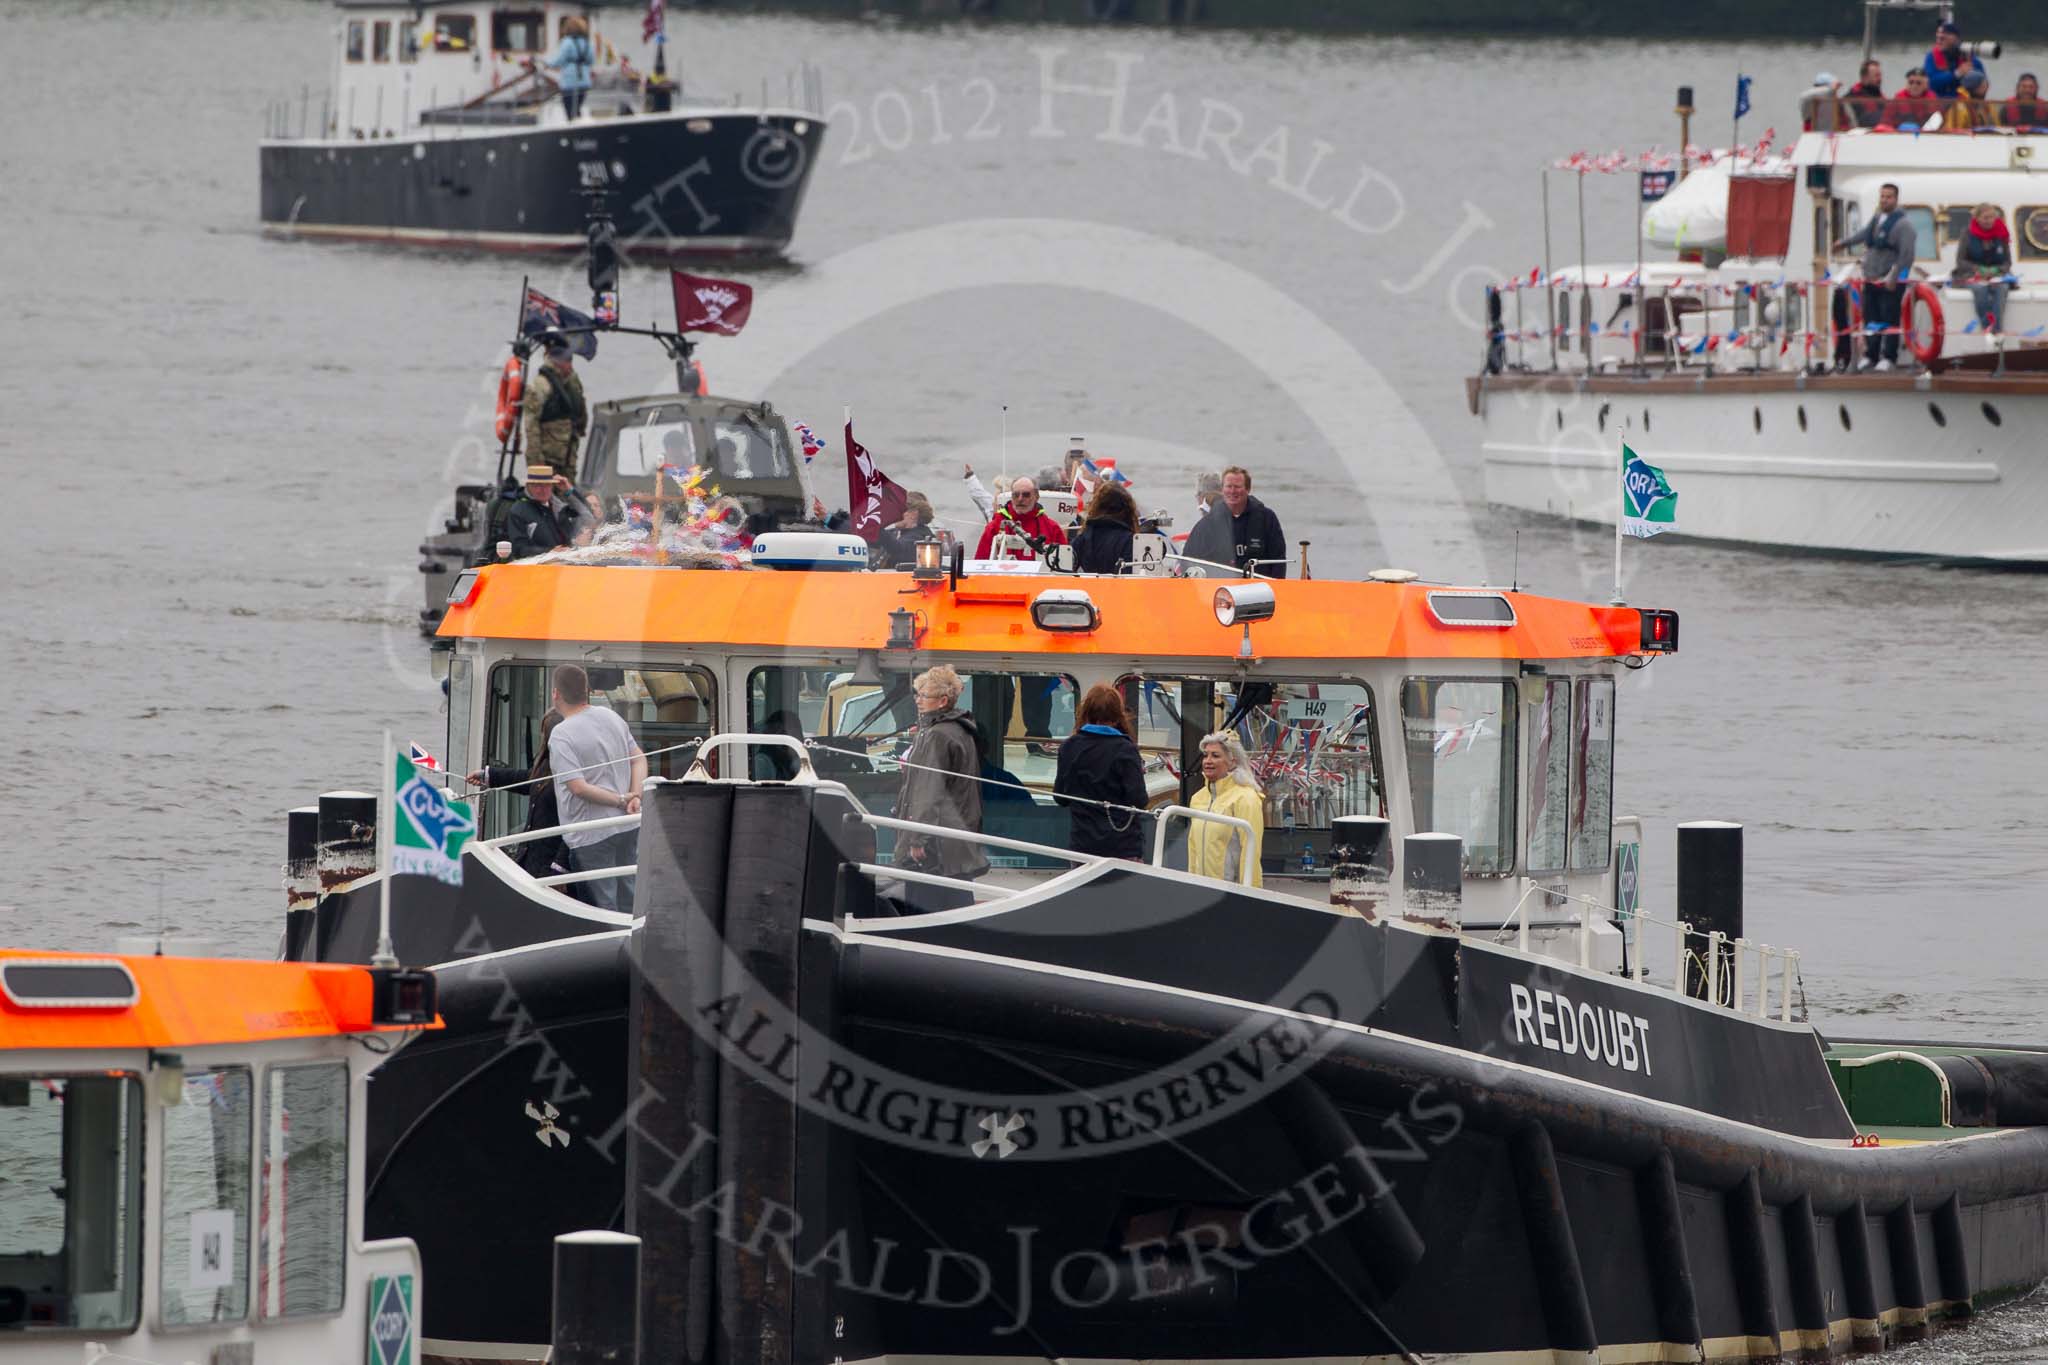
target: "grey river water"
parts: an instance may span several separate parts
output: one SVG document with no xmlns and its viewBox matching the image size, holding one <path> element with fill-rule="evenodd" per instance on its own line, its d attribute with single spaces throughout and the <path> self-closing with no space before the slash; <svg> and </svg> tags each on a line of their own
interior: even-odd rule
<svg viewBox="0 0 2048 1365">
<path fill-rule="evenodd" d="M 1036 469 L 1077 432 L 1123 459 L 1146 503 L 1183 508 L 1191 468 L 1241 461 L 1326 575 L 1388 564 L 1605 599 L 1612 570 L 1606 536 L 1488 511 L 1461 381 L 1476 365 L 1479 284 L 1541 260 L 1539 167 L 1560 153 L 1673 144 L 1672 87 L 1700 90 L 1699 141 L 1725 142 L 1735 73 L 1757 78 L 1746 136 L 1794 127 L 1790 100 L 1818 69 L 1851 70 L 1845 46 L 1439 41 L 828 23 L 682 13 L 676 23 L 689 88 L 754 94 L 806 59 L 822 69 L 834 123 L 788 263 L 745 273 L 763 288 L 747 335 L 705 347 L 715 388 L 764 394 L 824 431 L 847 402 L 884 468 L 964 519 L 958 460 L 994 469 L 1004 403 L 1012 468 Z M 0 378 L 0 455 L 16 509 L 4 540 L 0 672 L 15 703 L 0 896 L 9 941 L 89 947 L 162 918 L 176 938 L 234 954 L 271 951 L 280 920 L 283 811 L 326 787 L 371 784 L 379 729 L 438 747 L 445 727 L 414 624 L 415 549 L 452 477 L 483 459 L 491 384 L 525 268 L 561 298 L 580 297 L 580 270 L 569 265 L 266 239 L 256 231 L 256 142 L 265 103 L 325 81 L 332 14 L 303 0 L 199 6 L 3 0 L 0 33 L 14 60 L 0 96 L 0 284 L 14 345 Z M 1669 908 L 1671 824 L 1710 816 L 1747 824 L 1752 932 L 1801 951 L 1814 1018 L 1835 1031 L 2045 1041 L 2041 752 L 2048 639 L 2042 579 L 1798 558 L 1665 541 L 1629 546 L 1629 598 L 1683 613 L 1683 652 L 1626 682 L 1616 808 L 1647 818 L 1649 905 Z M 1594 258 L 1631 252 L 1631 180 L 1595 176 L 1587 188 Z M 614 341 L 585 375 L 597 395 L 659 387 L 660 356 Z M 665 317 L 665 281 L 638 269 L 625 282 L 629 316 Z M 1569 185 L 1558 180 L 1559 259 L 1576 254 Z M 2008 48 L 1999 80 L 2032 60 Z"/>
</svg>

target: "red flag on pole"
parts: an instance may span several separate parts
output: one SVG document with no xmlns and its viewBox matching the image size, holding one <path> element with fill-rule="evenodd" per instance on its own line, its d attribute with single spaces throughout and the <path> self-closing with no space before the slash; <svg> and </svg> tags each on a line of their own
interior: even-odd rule
<svg viewBox="0 0 2048 1365">
<path fill-rule="evenodd" d="M 665 28 L 665 0 L 649 0 L 647 12 L 643 22 L 643 37 L 645 41 L 654 42 L 658 35 L 663 33 Z"/>
<path fill-rule="evenodd" d="M 740 282 L 697 276 L 671 269 L 678 331 L 708 331 L 730 336 L 738 335 L 750 316 L 753 293 L 752 286 Z"/>
<path fill-rule="evenodd" d="M 876 543 L 881 529 L 901 519 L 908 507 L 907 492 L 878 469 L 869 453 L 854 438 L 850 418 L 845 424 L 845 443 L 849 485 L 848 506 L 853 530 L 870 544 Z"/>
</svg>

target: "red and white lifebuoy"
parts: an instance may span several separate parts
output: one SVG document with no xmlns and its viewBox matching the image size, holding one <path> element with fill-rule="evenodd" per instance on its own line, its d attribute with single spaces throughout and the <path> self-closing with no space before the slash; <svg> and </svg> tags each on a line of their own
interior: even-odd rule
<svg viewBox="0 0 2048 1365">
<path fill-rule="evenodd" d="M 1916 281 L 1905 291 L 1900 312 L 1902 339 L 1922 365 L 1929 365 L 1942 355 L 1945 338 L 1945 312 L 1939 295 L 1928 283 Z M 1927 322 L 1924 334 L 1914 321 L 1915 305 L 1926 310 Z"/>
<path fill-rule="evenodd" d="M 519 419 L 523 398 L 524 365 L 520 357 L 515 354 L 508 357 L 501 372 L 496 398 L 495 437 L 502 443 L 509 439 Z"/>
</svg>

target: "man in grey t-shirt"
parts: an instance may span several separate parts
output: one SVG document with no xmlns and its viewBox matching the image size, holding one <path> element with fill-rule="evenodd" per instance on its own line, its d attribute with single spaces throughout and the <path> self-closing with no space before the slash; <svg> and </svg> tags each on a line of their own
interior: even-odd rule
<svg viewBox="0 0 2048 1365">
<path fill-rule="evenodd" d="M 562 823 L 566 825 L 638 812 L 648 769 L 647 759 L 623 719 L 609 709 L 590 706 L 588 674 L 578 665 L 561 665 L 553 671 L 552 703 L 563 717 L 549 740 L 548 751 Z M 568 830 L 562 835 L 571 871 L 586 871 L 635 864 L 637 857 L 638 828 L 617 830 Z M 567 884 L 567 889 L 578 899 L 602 909 L 632 911 L 636 879 L 629 875 Z"/>
<path fill-rule="evenodd" d="M 1833 244 L 1836 251 L 1859 245 L 1864 247 L 1861 263 L 1863 280 L 1862 293 L 1866 327 L 1877 329 L 1876 335 L 1867 342 L 1863 368 L 1888 371 L 1893 368 L 1899 354 L 1903 296 L 1916 256 L 1916 232 L 1910 220 L 1898 207 L 1898 185 L 1887 183 L 1881 186 L 1877 211 L 1863 230 Z"/>
</svg>

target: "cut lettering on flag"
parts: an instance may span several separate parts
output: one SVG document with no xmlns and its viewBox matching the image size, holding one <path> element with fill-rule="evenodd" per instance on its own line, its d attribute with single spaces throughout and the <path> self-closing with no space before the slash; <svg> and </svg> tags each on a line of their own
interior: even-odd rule
<svg viewBox="0 0 2048 1365">
<path fill-rule="evenodd" d="M 534 337 L 551 330 L 591 328 L 595 325 L 591 317 L 568 307 L 540 292 L 529 287 L 526 292 L 521 327 L 522 336 Z M 563 331 L 564 339 L 574 353 L 585 360 L 594 359 L 597 351 L 597 338 L 594 331 Z"/>
<path fill-rule="evenodd" d="M 799 440 L 802 460 L 808 465 L 825 447 L 825 443 L 806 423 L 796 422 L 791 425 L 792 432 Z"/>
<path fill-rule="evenodd" d="M 390 839 L 391 875 L 422 875 L 453 885 L 462 884 L 461 851 L 477 829 L 471 802 L 451 799 L 422 773 L 419 765 L 406 755 L 394 755 L 393 819 Z"/>
<path fill-rule="evenodd" d="M 852 425 L 848 419 L 844 432 L 849 487 L 848 504 L 853 530 L 871 545 L 876 542 L 882 529 L 901 519 L 908 507 L 908 493 L 878 469 L 868 451 L 855 440 Z"/>
<path fill-rule="evenodd" d="M 418 767 L 433 771 L 440 771 L 440 765 L 438 760 L 430 751 L 414 742 L 409 744 L 409 754 L 412 762 Z"/>
<path fill-rule="evenodd" d="M 672 268 L 672 283 L 676 312 L 676 325 L 679 332 L 706 331 L 728 336 L 738 336 L 750 316 L 753 294 L 753 287 L 740 282 L 692 275 Z"/>
<path fill-rule="evenodd" d="M 1628 536 L 1647 539 L 1674 527 L 1677 495 L 1661 469 L 1649 464 L 1624 443 L 1623 450 L 1623 488 L 1621 530 Z"/>
</svg>

